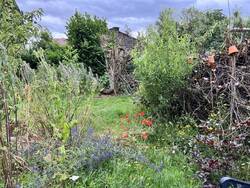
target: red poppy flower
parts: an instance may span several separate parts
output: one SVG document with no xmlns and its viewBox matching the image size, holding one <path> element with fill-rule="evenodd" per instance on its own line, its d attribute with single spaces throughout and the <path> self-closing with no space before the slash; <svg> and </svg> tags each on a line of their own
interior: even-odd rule
<svg viewBox="0 0 250 188">
<path fill-rule="evenodd" d="M 140 113 L 136 113 L 134 116 L 135 118 L 142 117 L 145 115 L 145 112 L 138 112 Z"/>
<path fill-rule="evenodd" d="M 128 137 L 128 133 L 123 133 L 122 136 L 123 139 L 127 139 Z"/>
<path fill-rule="evenodd" d="M 145 125 L 149 127 L 152 127 L 153 123 L 151 120 L 147 119 L 143 119 L 141 123 L 143 125 Z"/>
<path fill-rule="evenodd" d="M 144 131 L 144 132 L 141 133 L 141 137 L 145 142 L 148 138 L 149 134 L 148 133 Z"/>
<path fill-rule="evenodd" d="M 145 115 L 145 111 L 144 113 L 143 111 L 139 113 L 140 116 L 144 116 Z"/>
</svg>

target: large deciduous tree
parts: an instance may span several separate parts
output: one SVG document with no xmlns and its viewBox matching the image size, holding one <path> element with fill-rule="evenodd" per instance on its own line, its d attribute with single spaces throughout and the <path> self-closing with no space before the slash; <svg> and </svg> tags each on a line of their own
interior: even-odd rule
<svg viewBox="0 0 250 188">
<path fill-rule="evenodd" d="M 107 25 L 106 21 L 95 16 L 92 16 L 86 13 L 82 14 L 77 11 L 69 20 L 66 27 L 67 29 L 67 33 L 69 42 L 73 47 L 73 48 L 77 50 L 79 57 L 79 61 L 87 67 L 91 68 L 94 74 L 103 75 L 105 71 L 105 59 L 104 55 L 103 50 L 100 43 L 100 36 L 107 32 Z"/>
<path fill-rule="evenodd" d="M 222 45 L 224 41 L 225 33 L 227 30 L 228 25 L 228 21 L 227 17 L 223 14 L 222 10 L 216 9 L 217 10 L 206 11 L 204 12 L 194 8 L 188 8 L 183 11 L 181 20 L 178 25 L 178 30 L 180 35 L 182 35 L 187 34 L 191 36 L 191 39 L 195 44 L 199 51 L 200 52 L 204 52 L 204 50 L 213 50 L 211 49 L 217 50 L 221 49 Z"/>
</svg>

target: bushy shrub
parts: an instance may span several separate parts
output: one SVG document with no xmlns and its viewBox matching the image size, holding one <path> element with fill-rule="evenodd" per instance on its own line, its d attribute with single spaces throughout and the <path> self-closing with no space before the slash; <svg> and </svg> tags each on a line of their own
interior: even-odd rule
<svg viewBox="0 0 250 188">
<path fill-rule="evenodd" d="M 25 122 L 31 129 L 36 130 L 37 133 L 41 135 L 54 136 L 66 141 L 69 137 L 71 128 L 78 126 L 84 125 L 88 119 L 89 111 L 88 99 L 94 94 L 97 83 L 91 73 L 88 73 L 82 65 L 70 64 L 61 64 L 57 67 L 49 65 L 45 60 L 42 51 L 38 51 L 38 56 L 40 63 L 36 72 L 26 67 L 29 65 L 22 66 L 22 75 L 26 82 L 23 93 L 23 100 L 20 106 L 20 113 L 21 121 Z"/>
<path fill-rule="evenodd" d="M 101 85 L 103 88 L 107 88 L 108 87 L 110 83 L 109 82 L 109 78 L 107 73 L 103 74 L 105 75 L 100 76 L 99 81 Z"/>
<path fill-rule="evenodd" d="M 199 175 L 206 184 L 213 183 L 217 184 L 218 180 L 223 176 L 229 176 L 248 181 L 250 177 L 250 163 L 249 159 L 250 150 L 249 145 L 249 141 L 250 119 L 228 128 L 228 123 L 224 121 L 227 115 L 221 109 L 216 112 L 211 113 L 207 121 L 203 123 L 199 126 L 199 130 L 196 136 L 193 140 L 193 148 L 192 152 L 193 158 L 198 165 L 200 166 Z"/>
<path fill-rule="evenodd" d="M 140 83 L 139 95 L 141 96 L 141 101 L 148 109 L 161 115 L 167 116 L 173 100 L 176 98 L 178 91 L 185 86 L 185 79 L 192 69 L 192 65 L 187 63 L 188 56 L 190 56 L 193 52 L 192 44 L 187 36 L 178 36 L 176 29 L 176 23 L 171 16 L 171 11 L 165 11 L 162 15 L 161 21 L 162 23 L 161 29 L 155 27 L 148 29 L 147 34 L 143 42 L 144 44 L 143 50 L 134 51 L 134 63 L 136 66 L 135 73 Z"/>
</svg>

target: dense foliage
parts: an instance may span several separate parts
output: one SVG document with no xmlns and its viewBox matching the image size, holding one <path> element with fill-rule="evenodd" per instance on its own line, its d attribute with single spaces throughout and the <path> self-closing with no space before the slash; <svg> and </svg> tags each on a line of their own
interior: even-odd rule
<svg viewBox="0 0 250 188">
<path fill-rule="evenodd" d="M 52 65 L 59 65 L 60 62 L 62 62 L 65 55 L 65 52 L 67 48 L 67 46 L 61 46 L 55 42 L 54 42 L 52 37 L 50 33 L 49 32 L 45 30 L 44 32 L 43 30 L 39 32 L 37 37 L 36 39 L 29 48 L 24 51 L 21 56 L 23 61 L 27 62 L 31 67 L 32 68 L 37 68 L 39 61 L 35 54 L 35 51 L 37 51 L 41 49 L 44 50 L 44 55 L 47 62 Z"/>
<path fill-rule="evenodd" d="M 39 51 L 37 55 L 39 60 L 39 66 L 35 73 L 27 65 L 23 65 L 21 70 L 22 78 L 26 80 L 24 91 L 24 98 L 22 104 L 20 104 L 21 112 L 26 112 L 20 114 L 22 122 L 26 122 L 32 129 L 39 130 L 40 134 L 45 135 L 67 141 L 70 135 L 70 129 L 78 126 L 78 129 L 85 124 L 88 119 L 88 106 L 86 102 L 92 95 L 94 93 L 97 86 L 96 82 L 93 76 L 87 72 L 83 66 L 75 64 L 61 64 L 57 67 L 51 66 L 46 62 L 42 51 Z"/>
<path fill-rule="evenodd" d="M 192 69 L 192 65 L 187 64 L 188 56 L 191 56 L 194 50 L 187 35 L 179 36 L 176 27 L 176 22 L 172 19 L 170 11 L 164 11 L 161 16 L 161 26 L 160 31 L 156 28 L 150 28 L 147 33 L 147 35 L 144 40 L 144 47 L 142 51 L 140 50 L 134 53 L 134 63 L 136 67 L 135 73 L 140 83 L 140 88 L 139 90 L 142 103 L 151 111 L 157 113 L 162 116 L 168 116 L 169 108 L 171 108 L 172 102 L 176 97 L 181 88 L 185 86 L 185 79 Z"/>
<path fill-rule="evenodd" d="M 229 37 L 230 35 L 239 42 L 243 41 L 243 37 L 248 37 L 250 33 L 241 34 L 243 33 L 229 33 L 229 29 L 236 28 L 244 28 L 249 26 L 249 18 L 245 18 L 241 16 L 240 11 L 234 11 L 230 18 L 227 17 L 221 9 L 217 9 L 204 11 L 199 10 L 193 7 L 183 10 L 180 21 L 178 23 L 178 32 L 180 35 L 187 34 L 191 35 L 191 40 L 195 45 L 199 53 L 202 53 L 213 50 L 220 51 L 226 46 L 225 41 L 225 37 Z M 157 23 L 161 26 L 161 21 Z"/>
<path fill-rule="evenodd" d="M 228 20 L 224 14 L 219 10 L 202 12 L 193 8 L 185 10 L 181 23 L 170 18 L 169 12 L 162 12 L 159 19 L 156 24 L 158 27 L 149 29 L 145 38 L 141 41 L 142 47 L 140 46 L 134 54 L 134 62 L 136 66 L 135 72 L 140 83 L 139 94 L 141 104 L 149 110 L 153 115 L 157 114 L 160 118 L 165 117 L 165 119 L 156 127 L 150 140 L 155 144 L 165 145 L 192 157 L 191 161 L 199 165 L 199 170 L 197 174 L 202 180 L 205 187 L 210 187 L 218 184 L 220 178 L 227 175 L 246 180 L 249 180 L 249 159 L 246 158 L 249 154 L 249 120 L 245 119 L 241 122 L 230 124 L 228 120 L 230 111 L 230 98 L 232 98 L 230 89 L 225 90 L 226 94 L 221 94 L 223 90 L 217 90 L 213 89 L 213 83 L 220 83 L 219 87 L 223 88 L 222 83 L 217 80 L 221 79 L 220 74 L 224 76 L 233 74 L 231 67 L 229 72 L 222 68 L 222 62 L 225 58 L 228 66 L 231 57 L 227 56 L 227 47 L 233 43 L 242 42 L 244 35 L 239 33 L 231 33 L 230 37 L 226 36 L 228 25 Z M 193 51 L 192 44 L 200 55 L 205 57 L 204 52 L 225 51 L 225 54 L 220 56 L 220 61 L 216 59 L 216 66 L 211 66 L 205 58 L 196 62 L 192 59 Z M 244 27 L 246 23 L 236 11 L 232 25 L 235 27 Z M 201 119 L 194 114 L 199 113 L 200 108 Z M 211 106 L 206 110 L 206 101 Z M 218 100 L 215 102 L 210 102 L 213 97 Z M 241 79 L 242 84 L 248 84 Z M 236 62 L 240 64 L 240 57 Z M 230 79 L 226 81 L 230 85 Z M 246 45 L 243 49 L 249 48 Z M 206 86 L 201 83 L 206 82 Z M 219 95 L 214 94 L 218 91 Z"/>
<path fill-rule="evenodd" d="M 6 49 L 9 55 L 17 57 L 21 55 L 22 51 L 25 47 L 31 37 L 36 36 L 37 32 L 38 32 L 39 26 L 36 24 L 38 19 L 39 19 L 42 14 L 42 11 L 40 10 L 35 11 L 27 13 L 24 13 L 20 11 L 15 1 L 13 0 L 1 0 L 0 7 L 0 42 Z"/>
<path fill-rule="evenodd" d="M 206 83 L 204 70 L 214 72 L 207 63 L 195 62 L 195 53 L 214 49 L 219 50 L 224 44 L 224 36 L 228 20 L 220 10 L 202 11 L 191 8 L 184 11 L 181 21 L 177 21 L 172 18 L 172 12 L 168 10 L 162 12 L 155 26 L 150 27 L 145 35 L 138 40 L 138 47 L 133 53 L 135 72 L 139 82 L 138 94 L 141 104 L 135 103 L 131 96 L 99 97 L 96 92 L 99 86 L 98 79 L 92 74 L 105 75 L 105 61 L 99 38 L 107 31 L 107 21 L 77 12 L 69 20 L 67 25 L 69 45 L 61 46 L 53 42 L 51 34 L 37 25 L 42 10 L 26 13 L 21 12 L 14 0 L 0 1 L 0 164 L 0 187 L 132 187 L 182 187 L 199 188 L 203 182 L 204 187 L 213 187 L 221 177 L 227 175 L 246 180 L 250 178 L 249 147 L 249 134 L 250 120 L 236 123 L 228 123 L 228 115 L 229 103 L 225 103 L 225 95 L 221 95 L 220 103 L 212 104 L 207 116 L 201 120 L 192 114 L 187 115 L 183 108 L 187 96 L 195 90 L 190 90 L 190 82 L 198 84 L 196 74 Z M 236 11 L 232 25 L 243 28 L 247 23 Z M 207 96 L 196 92 L 195 96 L 208 101 Z M 241 41 L 243 35 L 233 34 L 235 41 Z M 95 134 L 89 126 L 96 129 Z M 103 83 L 107 79 L 103 75 Z M 247 49 L 243 46 L 241 52 Z M 191 82 L 194 76 L 196 82 Z"/>
<path fill-rule="evenodd" d="M 91 68 L 94 74 L 103 75 L 105 70 L 105 59 L 103 51 L 100 44 L 100 36 L 107 31 L 107 25 L 106 21 L 99 18 L 95 16 L 91 16 L 87 13 L 83 14 L 76 12 L 69 20 L 66 27 L 67 29 L 67 33 L 69 42 L 73 47 L 73 48 L 77 50 L 79 57 L 79 62 L 83 63 L 86 67 Z"/>
<path fill-rule="evenodd" d="M 203 12 L 197 9 L 193 8 L 188 8 L 190 9 L 185 9 L 182 14 L 181 22 L 179 24 L 178 31 L 181 35 L 185 34 L 189 34 L 191 36 L 191 40 L 195 45 L 199 51 L 199 52 L 203 53 L 204 51 L 215 50 L 221 50 L 223 46 L 225 34 L 228 26 L 228 19 L 221 10 L 215 10 L 207 11 Z"/>
</svg>

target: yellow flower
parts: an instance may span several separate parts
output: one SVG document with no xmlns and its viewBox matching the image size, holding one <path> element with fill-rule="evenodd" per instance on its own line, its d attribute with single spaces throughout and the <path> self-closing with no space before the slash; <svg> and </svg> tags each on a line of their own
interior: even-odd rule
<svg viewBox="0 0 250 188">
<path fill-rule="evenodd" d="M 178 135 L 183 136 L 185 136 L 185 132 L 183 130 L 179 130 L 181 131 L 178 131 Z"/>
<path fill-rule="evenodd" d="M 213 127 L 209 127 L 208 130 L 211 131 L 215 129 Z"/>
</svg>

